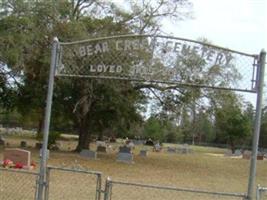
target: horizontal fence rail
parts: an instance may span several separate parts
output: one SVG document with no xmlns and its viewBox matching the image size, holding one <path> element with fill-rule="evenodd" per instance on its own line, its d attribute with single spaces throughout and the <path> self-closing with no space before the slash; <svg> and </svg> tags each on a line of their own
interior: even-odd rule
<svg viewBox="0 0 267 200">
<path fill-rule="evenodd" d="M 19 169 L 18 170 L 12 169 L 0 168 L 0 200 L 32 200 L 36 199 L 37 183 L 39 175 L 38 173 Z"/>
<path fill-rule="evenodd" d="M 170 187 L 166 186 L 152 185 L 136 183 L 133 183 L 117 181 L 107 180 L 106 187 L 105 192 L 106 190 L 105 200 L 121 200 L 125 199 L 130 200 L 144 200 L 149 199 L 158 200 L 162 200 L 162 199 L 166 200 L 170 199 L 171 200 L 177 199 L 190 200 L 192 199 L 197 200 L 230 199 L 246 199 L 247 195 L 243 193 L 235 193 L 219 192 L 215 192 L 204 190 L 184 188 Z"/>
<path fill-rule="evenodd" d="M 66 168 L 52 167 L 47 167 L 47 185 L 45 193 L 45 200 L 71 200 L 75 199 L 82 200 L 100 200 L 101 196 L 101 172 L 85 170 L 77 169 Z"/>
</svg>

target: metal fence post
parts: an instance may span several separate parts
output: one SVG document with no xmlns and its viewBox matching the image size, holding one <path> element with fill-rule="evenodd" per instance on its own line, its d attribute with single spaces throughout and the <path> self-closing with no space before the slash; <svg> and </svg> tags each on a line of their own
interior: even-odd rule
<svg viewBox="0 0 267 200">
<path fill-rule="evenodd" d="M 38 176 L 36 178 L 36 183 L 35 190 L 35 194 L 34 199 L 37 200 L 38 200 L 38 194 L 39 180 L 39 173 Z"/>
<path fill-rule="evenodd" d="M 111 195 L 112 187 L 111 189 L 112 185 L 111 179 L 109 176 L 106 180 L 104 195 L 104 200 L 111 200 Z"/>
<path fill-rule="evenodd" d="M 57 57 L 58 39 L 55 37 L 53 41 L 52 53 L 51 60 L 49 78 L 47 96 L 46 102 L 45 117 L 44 123 L 43 138 L 42 151 L 40 161 L 40 168 L 39 183 L 37 195 L 38 195 L 38 200 L 42 200 L 44 195 L 45 180 L 47 160 L 47 151 L 48 139 L 50 123 L 51 111 L 52 103 L 53 91 L 54 83 L 54 79 L 56 64 Z"/>
<path fill-rule="evenodd" d="M 259 63 L 257 73 L 257 84 L 256 82 L 257 95 L 256 114 L 255 119 L 254 130 L 252 152 L 250 166 L 250 171 L 248 185 L 248 193 L 247 191 L 248 196 L 248 200 L 252 200 L 253 198 L 253 192 L 255 184 L 256 172 L 256 167 L 258 148 L 258 143 L 259 139 L 261 122 L 262 104 L 263 91 L 264 81 L 265 66 L 266 58 L 266 53 L 263 49 L 260 54 L 259 61 Z"/>
<path fill-rule="evenodd" d="M 96 198 L 94 199 L 99 200 L 101 199 L 101 191 L 102 193 L 101 188 L 101 174 L 97 174 L 97 178 L 96 191 Z"/>
<path fill-rule="evenodd" d="M 44 198 L 46 200 L 50 199 L 49 198 L 49 190 L 50 176 L 50 170 L 47 166 L 46 177 L 46 184 Z"/>
<path fill-rule="evenodd" d="M 256 200 L 260 200 L 261 199 L 260 194 L 260 185 L 257 186 L 256 195 Z"/>
</svg>

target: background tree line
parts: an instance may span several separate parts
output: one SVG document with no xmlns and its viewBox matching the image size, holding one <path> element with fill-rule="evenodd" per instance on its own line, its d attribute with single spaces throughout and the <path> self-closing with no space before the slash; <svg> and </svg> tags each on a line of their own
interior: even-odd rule
<svg viewBox="0 0 267 200">
<path fill-rule="evenodd" d="M 79 135 L 79 140 L 76 150 L 88 148 L 93 136 L 100 139 L 104 136 L 152 138 L 164 142 L 181 142 L 229 144 L 233 150 L 236 145 L 248 145 L 250 141 L 254 110 L 252 104 L 245 104 L 240 96 L 231 91 L 214 91 L 197 88 L 183 88 L 176 86 L 169 86 L 135 83 L 124 81 L 73 79 L 60 78 L 56 80 L 53 103 L 51 130 L 60 131 Z M 124 34 L 152 34 L 161 33 L 161 19 L 166 18 L 173 20 L 183 20 L 192 17 L 192 4 L 186 0 L 160 0 L 152 4 L 148 1 L 128 1 L 126 10 L 111 2 L 98 0 L 64 0 L 60 1 L 32 0 L 1 0 L 0 21 L 0 94 L 1 123 L 7 123 L 36 129 L 40 137 L 42 132 L 50 58 L 51 40 L 56 35 L 60 41 L 75 41 L 100 36 Z M 203 65 L 195 55 L 183 59 L 180 69 L 180 76 L 197 72 Z M 239 74 L 235 74 L 227 80 L 223 71 L 218 70 L 211 73 L 209 81 L 218 78 L 225 80 L 226 85 L 237 78 Z M 265 123 L 263 123 L 262 134 L 262 146 L 267 145 Z M 142 114 L 146 112 L 150 114 L 147 120 Z M 193 81 L 202 81 L 192 76 Z M 147 104 L 152 108 L 147 111 Z"/>
</svg>

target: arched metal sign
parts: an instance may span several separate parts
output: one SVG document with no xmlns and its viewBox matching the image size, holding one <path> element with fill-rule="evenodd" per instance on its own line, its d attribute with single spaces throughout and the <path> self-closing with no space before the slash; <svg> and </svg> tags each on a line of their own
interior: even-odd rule
<svg viewBox="0 0 267 200">
<path fill-rule="evenodd" d="M 116 36 L 93 39 L 82 41 L 65 43 L 59 42 L 59 57 L 56 73 L 57 76 L 85 77 L 94 78 L 117 79 L 181 85 L 227 89 L 252 92 L 256 91 L 256 87 L 257 56 L 239 52 L 196 41 L 174 37 L 145 35 L 125 35 L 121 36 Z"/>
<path fill-rule="evenodd" d="M 248 199 L 252 200 L 252 196 L 255 183 L 256 167 L 256 163 L 261 117 L 261 109 L 264 79 L 264 71 L 266 59 L 266 52 L 262 51 L 260 55 L 253 55 L 224 48 L 202 42 L 174 37 L 149 35 L 123 35 L 98 38 L 74 42 L 60 42 L 55 38 L 53 43 L 46 108 L 45 116 L 43 145 L 40 166 L 40 174 L 37 197 L 41 200 L 45 186 L 46 160 L 52 101 L 54 82 L 54 76 L 77 77 L 82 77 L 138 81 L 162 84 L 173 84 L 179 86 L 188 86 L 230 90 L 257 93 L 257 100 L 250 171 L 248 183 Z"/>
</svg>

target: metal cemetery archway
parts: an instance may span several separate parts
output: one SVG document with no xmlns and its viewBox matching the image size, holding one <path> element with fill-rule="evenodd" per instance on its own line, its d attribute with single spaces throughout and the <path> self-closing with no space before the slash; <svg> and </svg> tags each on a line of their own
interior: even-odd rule
<svg viewBox="0 0 267 200">
<path fill-rule="evenodd" d="M 46 160 L 48 136 L 53 92 L 54 76 L 99 78 L 147 82 L 158 84 L 168 84 L 182 86 L 198 87 L 256 93 L 257 94 L 256 117 L 254 128 L 253 144 L 248 185 L 248 199 L 251 200 L 255 183 L 256 165 L 257 154 L 261 117 L 261 110 L 264 76 L 265 58 L 267 54 L 263 51 L 258 55 L 252 55 L 196 41 L 174 37 L 154 35 L 122 35 L 116 36 L 97 38 L 74 42 L 60 42 L 55 38 L 53 44 L 47 101 L 45 117 L 42 157 L 40 167 L 40 175 L 38 191 L 38 200 L 42 199 L 43 190 L 45 186 Z"/>
</svg>

